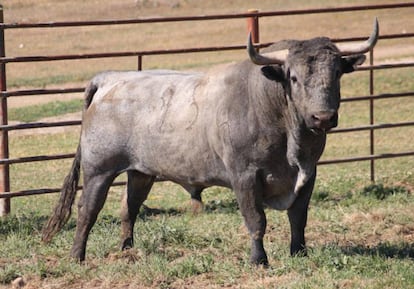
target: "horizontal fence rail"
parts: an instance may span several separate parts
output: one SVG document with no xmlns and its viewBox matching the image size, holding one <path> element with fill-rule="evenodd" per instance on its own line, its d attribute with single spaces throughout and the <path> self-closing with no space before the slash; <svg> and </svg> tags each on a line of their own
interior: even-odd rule
<svg viewBox="0 0 414 289">
<path fill-rule="evenodd" d="M 10 29 L 35 29 L 73 27 L 92 26 L 124 25 L 131 24 L 156 23 L 202 21 L 240 19 L 257 19 L 264 17 L 275 17 L 310 14 L 333 13 L 388 9 L 397 9 L 414 7 L 414 2 L 408 3 L 398 3 L 312 9 L 302 9 L 264 12 L 250 11 L 246 13 L 173 17 L 157 17 L 133 19 L 115 20 L 85 21 L 28 23 L 0 23 L 0 32 Z M 140 51 L 123 51 L 119 52 L 54 55 L 20 56 L 16 57 L 0 55 L 0 67 L 13 63 L 45 62 L 54 61 L 125 57 L 138 57 L 138 70 L 142 69 L 143 57 L 159 55 L 194 53 L 225 51 L 244 50 L 246 45 L 240 45 L 205 47 L 182 48 Z M 18 90 L 10 91 L 6 90 L 5 74 L 0 93 L 4 105 L 4 100 L 11 97 L 79 93 L 84 92 L 84 87 L 65 88 Z M 0 125 L 0 131 L 6 138 L 9 131 L 56 127 L 77 126 L 81 125 L 81 120 L 8 124 L 7 120 Z M 6 151 L 0 154 L 0 168 L 7 169 L 9 165 L 33 162 L 67 159 L 74 158 L 74 153 L 66 154 L 31 156 L 16 158 L 8 158 L 8 145 Z M 320 161 L 318 165 L 324 165 L 362 161 L 371 161 L 372 168 L 375 160 L 399 157 L 414 156 L 414 151 L 401 152 L 382 154 L 375 154 L 372 146 L 370 155 Z M 373 134 L 374 130 L 414 126 L 414 121 L 395 123 L 374 124 L 372 119 L 369 125 L 345 128 L 336 128 L 328 133 L 334 134 L 341 133 L 350 133 L 360 131 L 371 131 L 371 145 L 373 145 Z M 3 177 L 0 174 L 0 200 L 16 197 L 54 193 L 60 192 L 60 188 L 43 188 L 11 192 L 7 184 L 1 185 Z M 414 92 L 407 92 L 380 94 L 374 94 L 372 88 L 370 95 L 343 98 L 341 102 L 369 101 L 372 105 L 374 100 L 408 97 L 414 97 Z M 358 68 L 359 71 L 369 71 L 372 75 L 374 71 L 397 68 L 407 68 L 414 67 L 414 62 L 383 64 L 376 64 L 372 63 Z M 385 40 L 413 38 L 414 32 L 380 35 L 380 39 Z M 346 38 L 331 39 L 336 42 L 364 41 L 367 37 L 354 37 Z M 272 43 L 261 43 L 257 41 L 256 47 L 263 48 L 268 46 Z M 115 182 L 113 186 L 123 186 L 126 182 Z M 372 78 L 370 85 L 374 86 Z M 255 28 L 259 31 L 259 27 Z M 78 189 L 82 189 L 81 185 Z"/>
<path fill-rule="evenodd" d="M 136 19 L 114 20 L 86 21 L 49 22 L 39 23 L 6 23 L 0 24 L 0 29 L 33 28 L 52 28 L 67 27 L 90 26 L 99 26 L 118 25 L 135 24 L 154 23 L 177 22 L 202 21 L 211 20 L 220 20 L 244 18 L 252 17 L 252 13 L 256 17 L 288 16 L 310 14 L 335 13 L 361 11 L 374 10 L 407 8 L 414 7 L 414 2 L 409 3 L 395 3 L 387 4 L 367 5 L 340 7 L 309 9 L 301 9 L 280 11 L 262 12 L 253 12 L 230 14 L 205 15 L 195 16 L 171 17 L 163 17 L 141 18 Z"/>
<path fill-rule="evenodd" d="M 208 47 L 192 48 L 172 49 L 141 51 L 114 52 L 102 53 L 79 54 L 65 55 L 34 56 L 6 57 L 0 58 L 0 63 L 4 63 L 39 62 L 53 61 L 70 60 L 90 59 L 101 58 L 127 57 L 136 56 L 145 56 L 160 55 L 177 54 L 224 51 L 239 50 L 247 49 L 245 45 L 235 45 L 233 46 L 224 46 Z M 365 66 L 357 69 L 368 70 L 374 68 L 379 69 L 383 69 L 395 67 L 399 68 L 404 67 L 410 67 L 414 66 L 414 62 L 409 63 L 393 64 L 385 65 L 380 65 L 373 67 L 369 66 Z M 333 39 L 334 42 L 348 42 L 366 40 L 366 37 L 355 37 L 353 38 L 345 38 Z M 404 34 L 393 34 L 391 38 L 394 39 L 404 37 L 414 37 L 414 33 L 407 34 L 403 33 Z M 265 44 L 255 45 L 256 47 L 263 48 L 271 45 L 273 43 L 263 43 Z M 392 39 L 387 37 L 380 36 L 379 39 Z"/>
<path fill-rule="evenodd" d="M 70 121 L 44 122 L 23 123 L 17 124 L 0 125 L 0 130 L 7 131 L 20 130 L 24 129 L 45 128 L 53 127 L 72 126 L 81 125 L 81 120 L 74 120 Z M 414 90 L 413 92 L 397 93 L 392 94 L 392 93 L 373 95 L 362 96 L 342 98 L 341 102 L 352 102 L 368 100 L 381 99 L 401 97 L 410 97 L 414 96 Z M 373 125 L 371 126 L 366 126 L 353 128 L 343 129 L 334 129 L 328 133 L 342 132 L 344 130 L 367 130 L 371 129 L 384 128 L 379 125 Z M 65 92 L 65 90 L 59 90 L 58 89 L 59 93 L 64 93 L 83 92 L 85 88 L 78 88 L 74 89 L 68 89 L 68 92 Z M 411 126 L 413 122 L 407 122 L 409 123 L 394 124 L 394 127 L 401 126 Z M 25 93 L 30 91 L 25 91 L 20 95 L 18 91 L 16 91 L 19 96 L 28 95 L 36 95 L 36 94 Z M 46 90 L 37 90 L 42 92 L 37 94 L 53 94 Z M 4 93 L 7 95 L 10 93 Z M 56 90 L 50 90 L 53 91 L 58 91 Z"/>
</svg>

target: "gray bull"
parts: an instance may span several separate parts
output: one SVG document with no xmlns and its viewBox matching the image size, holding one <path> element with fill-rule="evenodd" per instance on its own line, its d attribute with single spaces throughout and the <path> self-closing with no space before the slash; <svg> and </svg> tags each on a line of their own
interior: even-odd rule
<svg viewBox="0 0 414 289">
<path fill-rule="evenodd" d="M 82 165 L 83 173 L 83 193 L 79 202 L 76 234 L 71 253 L 74 258 L 84 261 L 88 236 L 106 199 L 108 190 L 114 179 L 123 171 L 128 174 L 127 191 L 123 200 L 121 246 L 125 249 L 133 246 L 133 230 L 139 208 L 146 198 L 157 176 L 194 188 L 202 188 L 214 185 L 224 186 L 234 190 L 239 207 L 251 236 L 251 262 L 255 264 L 267 264 L 267 257 L 263 245 L 266 223 L 264 206 L 279 210 L 287 210 L 291 228 L 291 255 L 306 253 L 304 231 L 307 220 L 307 211 L 316 175 L 316 164 L 324 149 L 327 131 L 337 125 L 340 96 L 340 78 L 342 74 L 351 72 L 366 59 L 363 54 L 374 46 L 378 37 L 378 24 L 376 20 L 373 32 L 368 40 L 356 46 L 338 47 L 325 37 L 302 41 L 283 41 L 275 44 L 264 54 L 257 53 L 249 37 L 248 48 L 250 60 L 216 67 L 205 73 L 189 73 L 159 70 L 140 72 L 107 72 L 95 76 L 87 86 L 80 143 L 70 172 L 65 180 L 60 199 L 43 232 L 43 240 L 48 242 L 69 218 Z"/>
</svg>

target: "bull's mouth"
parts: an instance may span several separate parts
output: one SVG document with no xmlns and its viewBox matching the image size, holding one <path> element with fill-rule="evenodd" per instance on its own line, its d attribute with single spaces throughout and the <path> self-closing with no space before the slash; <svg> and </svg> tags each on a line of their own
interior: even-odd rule
<svg viewBox="0 0 414 289">
<path fill-rule="evenodd" d="M 322 128 L 310 128 L 310 131 L 315 135 L 322 135 L 326 134 L 327 130 Z"/>
<path fill-rule="evenodd" d="M 308 129 L 315 135 L 321 135 L 325 134 L 331 130 L 332 129 L 336 127 L 337 127 L 337 122 L 336 122 L 331 125 L 327 126 L 309 126 Z"/>
<path fill-rule="evenodd" d="M 318 127 L 312 126 L 314 127 L 309 127 L 309 129 L 313 134 L 318 135 L 326 134 L 328 132 L 332 129 L 336 127 L 337 127 L 337 123 L 334 124 L 330 126 L 324 126 Z"/>
</svg>

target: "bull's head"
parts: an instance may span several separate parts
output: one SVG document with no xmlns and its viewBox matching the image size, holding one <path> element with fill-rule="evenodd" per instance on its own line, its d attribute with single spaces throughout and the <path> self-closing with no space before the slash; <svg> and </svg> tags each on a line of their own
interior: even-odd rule
<svg viewBox="0 0 414 289">
<path fill-rule="evenodd" d="M 258 65 L 263 65 L 262 72 L 267 78 L 283 83 L 288 99 L 292 102 L 300 117 L 311 131 L 318 134 L 337 126 L 340 97 L 340 78 L 343 74 L 354 71 L 356 66 L 362 64 L 365 60 L 364 54 L 376 44 L 378 37 L 378 22 L 375 18 L 373 31 L 368 40 L 357 45 L 348 45 L 336 46 L 327 38 L 316 38 L 305 41 L 292 41 L 289 49 L 260 54 L 256 52 L 249 35 L 247 48 L 251 61 Z"/>
</svg>

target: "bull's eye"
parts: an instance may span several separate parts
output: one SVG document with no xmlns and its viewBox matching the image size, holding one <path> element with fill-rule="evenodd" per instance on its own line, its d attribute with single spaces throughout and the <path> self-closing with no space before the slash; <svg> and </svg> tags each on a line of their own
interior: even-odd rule
<svg viewBox="0 0 414 289">
<path fill-rule="evenodd" d="M 292 83 L 296 83 L 297 81 L 297 77 L 293 75 L 292 75 L 290 79 L 291 79 Z"/>
</svg>

